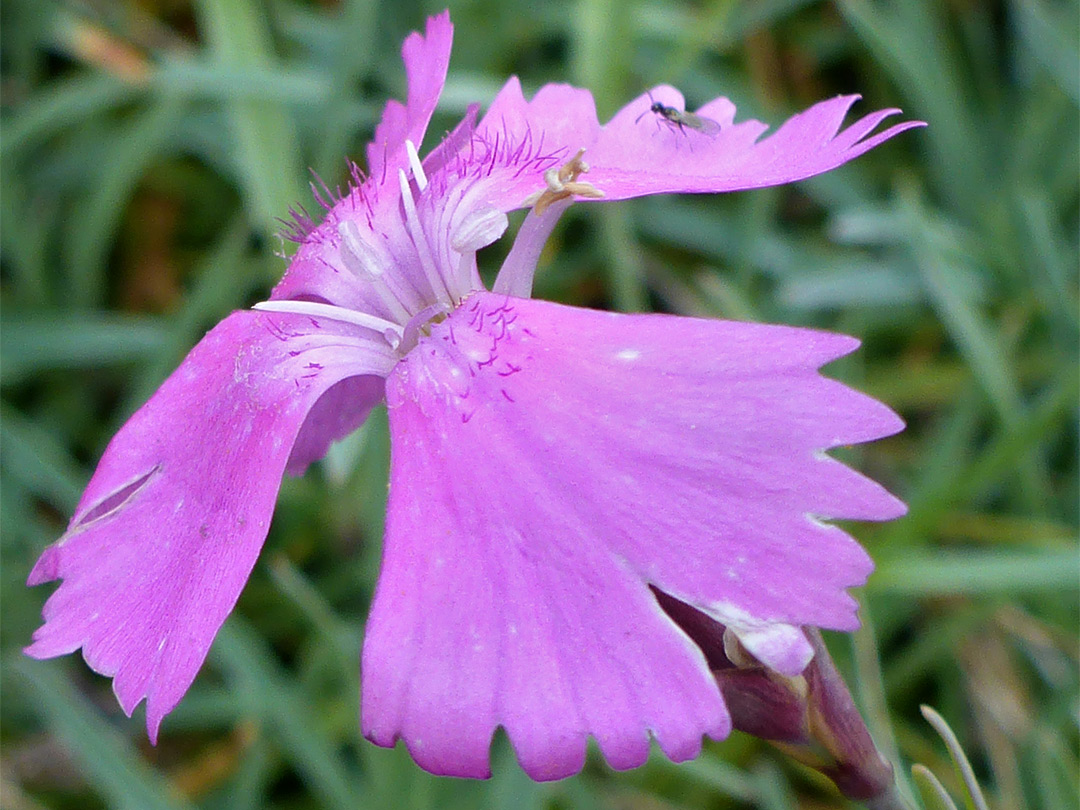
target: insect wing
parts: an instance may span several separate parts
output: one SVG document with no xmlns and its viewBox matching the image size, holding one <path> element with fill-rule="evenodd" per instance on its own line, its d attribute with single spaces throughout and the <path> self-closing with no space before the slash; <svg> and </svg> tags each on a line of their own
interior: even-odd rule
<svg viewBox="0 0 1080 810">
<path fill-rule="evenodd" d="M 721 129 L 721 125 L 715 120 L 692 113 L 681 113 L 679 123 L 683 126 L 698 131 L 707 136 L 712 137 L 720 133 Z"/>
</svg>

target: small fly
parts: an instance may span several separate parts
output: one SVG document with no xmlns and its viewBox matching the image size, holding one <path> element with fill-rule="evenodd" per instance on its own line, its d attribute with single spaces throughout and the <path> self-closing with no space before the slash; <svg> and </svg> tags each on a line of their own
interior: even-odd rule
<svg viewBox="0 0 1080 810">
<path fill-rule="evenodd" d="M 672 127 L 678 127 L 681 132 L 687 129 L 696 131 L 710 137 L 717 135 L 722 129 L 721 125 L 715 120 L 669 106 L 663 104 L 652 97 L 651 92 L 647 91 L 652 104 L 635 119 L 635 124 L 645 115 L 650 112 L 662 119 Z"/>
</svg>

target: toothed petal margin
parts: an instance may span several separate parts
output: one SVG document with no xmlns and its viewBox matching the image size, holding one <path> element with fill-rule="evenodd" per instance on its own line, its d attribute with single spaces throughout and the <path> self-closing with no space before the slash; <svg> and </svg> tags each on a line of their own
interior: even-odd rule
<svg viewBox="0 0 1080 810">
<path fill-rule="evenodd" d="M 907 129 L 926 125 L 919 121 L 902 122 L 868 138 L 871 128 L 900 110 L 875 111 L 842 130 L 843 119 L 859 96 L 840 96 L 818 103 L 788 119 L 772 133 L 762 137 L 768 126 L 755 120 L 733 123 L 735 108 L 726 98 L 719 98 L 702 107 L 697 113 L 720 124 L 720 132 L 709 134 L 661 121 L 649 110 L 652 100 L 683 110 L 682 96 L 673 87 L 661 86 L 629 103 L 602 127 L 588 154 L 592 169 L 589 179 L 612 200 L 662 193 L 715 193 L 779 185 L 805 179 L 838 167 Z"/>
<path fill-rule="evenodd" d="M 453 36 L 453 28 L 448 10 L 428 18 L 424 35 L 414 31 L 405 40 L 402 47 L 402 56 L 406 69 L 408 90 L 405 104 L 395 100 L 388 102 L 367 153 L 370 175 L 374 178 L 388 177 L 396 184 L 396 170 L 409 166 L 404 141 L 411 140 L 416 147 L 420 147 L 429 122 L 445 84 Z"/>
<path fill-rule="evenodd" d="M 870 134 L 885 119 L 900 112 L 894 108 L 871 113 L 842 129 L 843 119 L 859 96 L 841 96 L 818 103 L 788 119 L 769 135 L 768 125 L 753 119 L 735 123 L 735 106 L 722 96 L 701 107 L 696 113 L 721 125 L 718 132 L 706 133 L 665 120 L 649 109 L 654 102 L 682 111 L 685 107 L 681 92 L 670 86 L 659 86 L 629 103 L 602 127 L 597 123 L 594 100 L 588 91 L 561 84 L 544 85 L 531 101 L 526 101 L 516 78 L 509 79 L 476 130 L 485 142 L 542 144 L 546 152 L 566 158 L 582 147 L 591 170 L 585 178 L 604 193 L 603 202 L 661 193 L 715 193 L 771 186 L 805 179 L 841 166 L 903 131 L 926 125 L 917 121 L 901 122 L 876 134 Z M 542 171 L 522 171 L 512 164 L 501 170 L 498 201 L 504 208 L 518 206 L 529 194 L 544 190 Z"/>
<path fill-rule="evenodd" d="M 650 732 L 673 760 L 695 756 L 703 734 L 722 738 L 731 724 L 701 653 L 660 610 L 648 584 L 736 625 L 751 649 L 788 670 L 806 665 L 805 640 L 796 625 L 850 627 L 857 619 L 844 588 L 862 583 L 872 566 L 864 551 L 843 532 L 808 516 L 890 519 L 904 506 L 875 484 L 820 454 L 822 449 L 894 433 L 902 424 L 885 407 L 817 374 L 817 367 L 854 349 L 856 340 L 808 330 L 662 316 L 617 315 L 479 292 L 441 324 L 392 372 L 387 389 L 394 453 L 384 562 L 364 644 L 362 718 L 365 735 L 383 746 L 402 738 L 420 765 L 436 773 L 484 777 L 492 732 L 504 725 L 526 772 L 538 779 L 561 778 L 580 770 L 589 733 L 615 768 L 633 767 L 645 760 Z"/>
<path fill-rule="evenodd" d="M 45 550 L 29 576 L 28 585 L 63 579 L 43 608 L 44 620 L 25 653 L 41 659 L 69 653 L 81 647 L 91 669 L 114 678 L 114 692 L 128 715 L 145 696 L 149 737 L 155 741 L 162 718 L 176 706 L 196 675 L 221 624 L 232 609 L 265 539 L 283 472 L 301 426 L 319 397 L 340 379 L 386 373 L 386 369 L 348 335 L 332 334 L 307 317 L 235 312 L 207 334 L 155 394 L 119 431 L 105 452 L 64 537 Z"/>
</svg>

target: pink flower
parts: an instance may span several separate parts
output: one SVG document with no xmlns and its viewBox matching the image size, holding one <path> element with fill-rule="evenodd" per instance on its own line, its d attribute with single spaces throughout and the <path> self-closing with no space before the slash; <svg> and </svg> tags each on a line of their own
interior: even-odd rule
<svg viewBox="0 0 1080 810">
<path fill-rule="evenodd" d="M 793 117 L 767 138 L 760 122 L 733 123 L 734 107 L 721 97 L 698 112 L 714 125 L 684 126 L 678 92 L 659 86 L 600 127 L 589 92 L 563 85 L 545 85 L 529 103 L 511 78 L 479 124 L 475 110 L 421 163 L 416 153 L 445 80 L 452 30 L 445 12 L 404 42 L 408 101 L 389 103 L 368 152 L 369 175 L 329 207 L 321 224 L 299 219 L 294 230 L 300 248 L 268 303 L 229 316 L 209 333 L 110 443 L 64 536 L 41 555 L 29 583 L 61 579 L 27 654 L 44 659 L 81 649 L 89 666 L 109 677 L 127 714 L 145 697 L 150 738 L 187 691 L 248 576 L 268 530 L 282 473 L 299 474 L 385 399 L 391 416 L 392 466 L 383 567 L 363 645 L 363 733 L 382 746 L 403 738 L 419 765 L 438 774 L 485 777 L 492 732 L 504 726 L 526 771 L 537 780 L 561 778 L 581 769 L 590 733 L 615 769 L 642 764 L 652 736 L 674 761 L 697 755 L 703 735 L 724 738 L 732 722 L 702 652 L 659 606 L 653 588 L 723 623 L 764 664 L 789 676 L 803 671 L 813 651 L 799 626 L 852 630 L 858 618 L 846 588 L 863 583 L 873 566 L 865 551 L 827 519 L 889 520 L 905 508 L 882 488 L 827 456 L 825 450 L 893 434 L 903 425 L 886 407 L 817 373 L 820 366 L 855 349 L 856 339 L 804 329 L 665 316 L 599 312 L 528 299 L 536 258 L 557 217 L 575 198 L 612 200 L 663 192 L 716 192 L 785 183 L 835 168 L 916 123 L 903 123 L 869 136 L 891 109 L 839 128 L 855 97 L 834 98 Z M 509 209 L 534 205 L 491 292 L 480 283 L 474 254 L 503 235 Z"/>
</svg>

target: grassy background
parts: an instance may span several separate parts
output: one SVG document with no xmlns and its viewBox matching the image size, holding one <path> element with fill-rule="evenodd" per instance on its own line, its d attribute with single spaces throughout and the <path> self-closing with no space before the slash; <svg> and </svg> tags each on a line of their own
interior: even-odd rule
<svg viewBox="0 0 1080 810">
<path fill-rule="evenodd" d="M 462 0 L 451 4 L 457 32 L 449 81 L 431 133 L 449 129 L 470 100 L 487 101 L 511 72 L 532 89 L 549 80 L 592 88 L 603 118 L 651 83 L 674 82 L 694 105 L 725 93 L 748 115 L 775 123 L 814 101 L 844 91 L 865 94 L 857 112 L 895 105 L 929 123 L 836 172 L 792 187 L 705 198 L 658 198 L 571 210 L 538 277 L 537 296 L 571 303 L 822 326 L 861 336 L 865 348 L 830 371 L 893 405 L 910 423 L 905 434 L 850 453 L 852 460 L 910 502 L 910 516 L 886 527 L 854 526 L 880 566 L 861 596 L 867 625 L 856 636 L 830 639 L 880 742 L 903 766 L 921 760 L 957 789 L 941 743 L 917 712 L 919 702 L 932 702 L 957 730 L 996 809 L 1077 807 L 1077 473 L 1078 18 L 1076 0 L 765 0 L 728 2 Z M 49 589 L 21 586 L 39 551 L 59 535 L 106 441 L 206 330 L 227 312 L 262 298 L 283 269 L 275 219 L 297 201 L 312 209 L 307 168 L 340 183 L 346 155 L 359 159 L 386 97 L 403 93 L 400 39 L 442 5 L 423 2 L 184 0 L 50 2 L 6 0 L 1 11 L 3 128 L 0 152 L 2 535 L 2 806 L 13 808 L 614 808 L 843 807 L 825 783 L 756 740 L 737 734 L 679 768 L 658 757 L 639 771 L 614 775 L 595 757 L 581 776 L 552 785 L 532 785 L 497 739 L 494 778 L 485 783 L 435 779 L 419 771 L 402 751 L 379 750 L 358 737 L 357 658 L 379 554 L 388 447 L 382 414 L 301 480 L 286 480 L 264 555 L 188 697 L 166 721 L 159 746 L 147 745 L 141 717 L 124 719 L 108 686 L 76 657 L 36 663 L 21 656 Z"/>
</svg>

